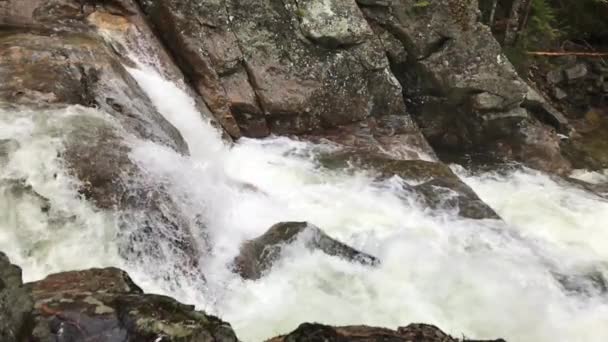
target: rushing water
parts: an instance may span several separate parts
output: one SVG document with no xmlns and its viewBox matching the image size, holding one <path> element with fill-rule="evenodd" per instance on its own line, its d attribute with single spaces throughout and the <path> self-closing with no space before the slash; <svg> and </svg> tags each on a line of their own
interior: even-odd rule
<svg viewBox="0 0 608 342">
<path fill-rule="evenodd" d="M 120 236 L 114 216 L 98 211 L 76 194 L 77 182 L 67 174 L 58 155 L 61 151 L 61 131 L 74 115 L 104 117 L 96 110 L 79 107 L 43 112 L 8 110 L 0 111 L 0 139 L 14 139 L 13 152 L 8 160 L 0 160 L 3 195 L 0 199 L 0 248 L 24 268 L 24 276 L 29 282 L 56 271 L 113 265 L 126 268 L 146 291 L 166 293 L 230 321 L 242 341 L 258 341 L 294 329 L 300 322 L 315 321 L 331 324 L 364 324 L 395 327 L 413 322 L 434 323 L 454 335 L 481 338 L 505 337 L 510 341 L 608 341 L 608 297 L 606 293 L 608 274 L 608 203 L 588 193 L 556 183 L 543 174 L 525 169 L 497 174 L 470 175 L 455 165 L 455 170 L 505 220 L 469 220 L 458 217 L 453 211 L 435 212 L 426 209 L 401 187 L 397 177 L 378 183 L 370 173 L 326 170 L 315 163 L 315 154 L 333 148 L 276 137 L 263 140 L 243 139 L 231 147 L 223 143 L 218 132 L 197 112 L 193 101 L 180 87 L 162 78 L 152 66 L 141 63 L 130 72 L 161 112 L 182 133 L 192 152 L 188 158 L 151 142 L 132 139 L 131 159 L 144 168 L 151 181 L 161 181 L 183 209 L 204 216 L 212 249 L 200 264 L 208 283 L 174 286 L 149 275 L 155 260 L 142 269 L 119 257 Z M 294 243 L 267 276 L 257 281 L 242 281 L 228 268 L 242 241 L 258 236 L 274 223 L 289 220 L 308 221 L 324 229 L 330 235 L 383 260 L 379 268 L 366 267 L 305 249 Z M 50 203 L 50 212 L 41 212 L 36 195 L 10 192 L 9 179 L 22 179 Z"/>
</svg>

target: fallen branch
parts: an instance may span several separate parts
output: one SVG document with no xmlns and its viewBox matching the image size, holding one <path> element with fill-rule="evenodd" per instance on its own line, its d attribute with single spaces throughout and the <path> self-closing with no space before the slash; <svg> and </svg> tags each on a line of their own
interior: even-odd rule
<svg viewBox="0 0 608 342">
<path fill-rule="evenodd" d="M 536 56 L 547 56 L 551 57 L 566 56 L 591 57 L 596 57 L 600 58 L 604 57 L 608 57 L 608 52 L 604 53 L 600 52 L 555 52 L 533 51 L 526 51 L 526 54 Z"/>
</svg>

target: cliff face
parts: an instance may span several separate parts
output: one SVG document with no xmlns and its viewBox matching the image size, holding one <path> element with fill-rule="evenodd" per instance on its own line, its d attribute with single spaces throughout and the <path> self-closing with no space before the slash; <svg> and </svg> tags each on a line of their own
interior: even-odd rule
<svg viewBox="0 0 608 342">
<path fill-rule="evenodd" d="M 481 152 L 495 158 L 522 161 L 535 168 L 561 173 L 567 173 L 571 165 L 560 155 L 559 140 L 555 132 L 569 133 L 568 122 L 517 75 L 488 28 L 479 22 L 477 1 L 430 2 L 421 7 L 417 1 L 346 1 L 324 0 L 306 2 L 282 0 L 247 1 L 207 1 L 157 0 L 140 2 L 159 35 L 216 116 L 225 121 L 231 116 L 238 125 L 227 130 L 234 136 L 262 137 L 271 133 L 322 136 L 347 144 L 379 149 L 400 158 L 413 158 L 402 145 L 416 145 L 429 152 L 424 137 L 439 151 L 457 155 L 473 152 Z"/>
</svg>

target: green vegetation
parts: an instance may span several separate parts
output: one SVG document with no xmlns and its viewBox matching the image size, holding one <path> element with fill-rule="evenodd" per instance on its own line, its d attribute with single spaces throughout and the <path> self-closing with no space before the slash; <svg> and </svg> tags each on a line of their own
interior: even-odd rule
<svg viewBox="0 0 608 342">
<path fill-rule="evenodd" d="M 490 25 L 498 39 L 504 43 L 505 52 L 520 72 L 526 69 L 530 62 L 525 51 L 561 51 L 566 43 L 579 46 L 583 49 L 591 49 L 595 47 L 599 50 L 607 51 L 608 47 L 608 0 L 479 0 L 483 15 L 484 21 Z M 516 31 L 516 39 L 510 41 L 505 38 L 509 28 Z"/>
</svg>

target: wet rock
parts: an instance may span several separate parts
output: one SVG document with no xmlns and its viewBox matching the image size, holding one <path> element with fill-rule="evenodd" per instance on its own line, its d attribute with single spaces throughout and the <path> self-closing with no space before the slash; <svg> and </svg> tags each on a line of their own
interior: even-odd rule
<svg viewBox="0 0 608 342">
<path fill-rule="evenodd" d="M 588 69 L 586 64 L 582 63 L 579 63 L 575 65 L 564 70 L 565 75 L 568 80 L 572 81 L 586 77 L 588 73 Z"/>
<path fill-rule="evenodd" d="M 250 0 L 230 1 L 220 0 L 196 2 L 181 0 L 157 0 L 141 2 L 160 35 L 171 49 L 180 65 L 193 81 L 215 115 L 237 123 L 231 134 L 259 137 L 271 134 L 312 134 L 323 137 L 326 131 L 353 125 L 383 116 L 407 117 L 400 86 L 390 71 L 381 43 L 365 20 L 354 0 L 341 1 L 325 0 L 306 1 Z M 417 131 L 411 134 L 421 137 Z"/>
<path fill-rule="evenodd" d="M 17 342 L 24 341 L 28 334 L 31 327 L 31 317 L 30 313 L 33 308 L 33 302 L 28 292 L 23 286 L 20 268 L 10 263 L 9 258 L 0 251 L 0 340 L 4 342 Z"/>
<path fill-rule="evenodd" d="M 284 247 L 292 243 L 298 239 L 304 239 L 305 246 L 312 250 L 320 250 L 329 255 L 341 257 L 350 261 L 373 266 L 379 263 L 378 259 L 370 255 L 359 251 L 328 236 L 319 228 L 305 222 L 283 222 L 273 226 L 265 233 L 261 236 L 246 242 L 242 246 L 239 254 L 234 261 L 234 267 L 236 272 L 245 279 L 255 280 L 261 278 L 273 265 L 279 258 Z"/>
<path fill-rule="evenodd" d="M 458 214 L 463 217 L 474 219 L 500 219 L 496 212 L 480 199 L 471 188 L 457 178 L 449 178 L 445 179 L 435 179 L 413 187 L 417 193 L 421 194 L 424 201 L 431 209 L 458 208 Z"/>
<path fill-rule="evenodd" d="M 115 217 L 120 230 L 120 253 L 135 263 L 147 263 L 154 259 L 159 266 L 142 265 L 158 276 L 167 277 L 176 268 L 187 270 L 196 265 L 205 245 L 204 225 L 201 219 L 192 219 L 190 214 L 182 211 L 159 182 L 145 175 L 145 171 L 129 157 L 135 139 L 154 142 L 181 154 L 188 154 L 188 147 L 177 129 L 164 118 L 125 67 L 134 65 L 127 57 L 126 46 L 130 34 L 142 40 L 149 39 L 143 26 L 136 27 L 137 19 L 129 14 L 137 11 L 125 0 L 123 10 L 116 10 L 118 2 L 113 1 L 111 13 L 106 7 L 111 2 L 97 3 L 89 10 L 80 8 L 75 2 L 62 0 L 53 2 L 26 0 L 28 8 L 10 5 L 18 23 L 4 30 L 0 36 L 0 80 L 0 106 L 7 104 L 17 111 L 55 113 L 53 120 L 49 120 L 49 133 L 64 144 L 58 156 L 69 173 L 79 180 L 79 193 L 100 209 Z M 154 42 L 138 42 L 153 51 Z M 192 231 L 203 232 L 195 237 Z"/>
<path fill-rule="evenodd" d="M 582 295 L 592 297 L 605 295 L 608 291 L 608 279 L 602 269 L 606 265 L 598 265 L 595 267 L 586 267 L 576 272 L 568 273 L 552 272 L 553 276 L 566 292 L 571 294 Z"/>
<path fill-rule="evenodd" d="M 385 154 L 396 159 L 420 159 L 437 160 L 435 153 L 426 140 L 420 132 L 418 127 L 409 116 L 389 116 L 391 115 L 377 118 L 371 118 L 355 124 L 347 125 L 334 129 L 325 130 L 321 136 L 315 135 L 303 135 L 302 137 L 306 139 L 317 143 L 329 141 L 342 147 L 354 149 L 368 153 L 374 153 Z"/>
<path fill-rule="evenodd" d="M 405 327 L 401 327 L 396 330 L 365 326 L 353 326 L 333 327 L 315 323 L 304 323 L 291 333 L 271 339 L 267 342 L 310 342 L 315 341 L 338 342 L 362 341 L 369 342 L 394 341 L 395 342 L 456 342 L 461 340 L 447 335 L 435 326 L 423 324 L 411 324 Z M 502 339 L 492 340 L 478 340 L 464 339 L 463 342 L 506 342 Z"/>
<path fill-rule="evenodd" d="M 120 229 L 119 251 L 127 259 L 145 269 L 149 270 L 150 275 L 167 278 L 174 273 L 175 267 L 188 274 L 188 270 L 196 266 L 205 249 L 206 237 L 203 223 L 192 219 L 190 213 L 182 211 L 166 189 L 166 185 L 144 175 L 147 172 L 130 158 L 131 146 L 125 139 L 128 133 L 119 125 L 84 111 L 66 118 L 61 124 L 65 147 L 63 157 L 67 165 L 81 182 L 80 193 L 98 207 L 115 213 L 116 221 Z M 154 260 L 153 265 L 147 265 L 145 260 Z M 191 232 L 200 232 L 196 237 Z"/>
<path fill-rule="evenodd" d="M 391 67 L 401 84 L 410 110 L 425 136 L 440 155 L 448 153 L 455 154 L 484 151 L 489 154 L 503 154 L 504 158 L 529 163 L 524 154 L 510 154 L 496 144 L 507 145 L 512 148 L 534 142 L 534 139 L 526 139 L 521 130 L 531 126 L 550 131 L 552 126 L 559 131 L 567 131 L 567 120 L 558 112 L 543 104 L 532 109 L 528 107 L 529 86 L 519 77 L 489 29 L 478 21 L 478 1 L 427 2 L 424 6 L 417 6 L 417 0 L 392 1 L 389 7 L 375 6 L 363 6 L 363 12 L 369 21 L 382 28 L 404 47 L 408 56 L 407 60 L 391 59 Z M 547 158 L 561 158 L 560 154 L 546 153 Z M 392 43 L 387 50 L 389 55 L 393 54 L 394 49 Z M 557 164 L 558 160 L 552 160 L 545 165 Z"/>
<path fill-rule="evenodd" d="M 58 35 L 44 33 L 14 31 L 0 36 L 0 77 L 5 80 L 0 86 L 0 100 L 33 108 L 43 108 L 55 105 L 79 105 L 98 108 L 117 120 L 132 134 L 143 139 L 148 139 L 168 146 L 182 153 L 187 153 L 187 147 L 178 131 L 161 116 L 141 89 L 123 66 L 122 61 L 100 37 L 93 34 L 68 32 Z"/>
<path fill-rule="evenodd" d="M 565 91 L 558 87 L 555 87 L 554 90 L 553 97 L 557 100 L 563 100 L 567 98 L 568 96 L 568 95 Z"/>
<path fill-rule="evenodd" d="M 322 166 L 332 169 L 345 169 L 353 167 L 368 169 L 376 173 L 380 179 L 386 179 L 397 175 L 406 182 L 408 189 L 420 197 L 424 204 L 432 209 L 457 209 L 459 215 L 467 218 L 478 219 L 499 219 L 498 215 L 476 195 L 472 189 L 458 178 L 447 165 L 439 162 L 433 162 L 421 160 L 396 160 L 384 155 L 372 153 L 363 153 L 359 151 L 345 151 L 321 156 L 319 162 Z"/>
<path fill-rule="evenodd" d="M 35 302 L 35 327 L 32 334 L 34 340 L 63 342 L 93 340 L 117 342 L 128 341 L 191 341 L 236 342 L 237 338 L 229 325 L 217 318 L 195 310 L 193 306 L 182 304 L 168 297 L 143 293 L 139 287 L 135 285 L 125 272 L 114 268 L 107 268 L 61 273 L 52 275 L 40 281 L 28 284 Z"/>
<path fill-rule="evenodd" d="M 558 69 L 552 70 L 547 73 L 546 78 L 548 82 L 555 85 L 560 83 L 565 80 L 565 77 L 562 69 L 560 68 Z"/>
</svg>

